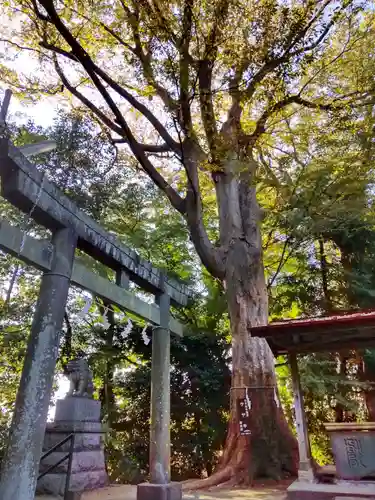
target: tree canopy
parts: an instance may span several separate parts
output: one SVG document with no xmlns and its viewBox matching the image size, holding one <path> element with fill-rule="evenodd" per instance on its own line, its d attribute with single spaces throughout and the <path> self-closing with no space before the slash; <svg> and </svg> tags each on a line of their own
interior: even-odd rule
<svg viewBox="0 0 375 500">
<path fill-rule="evenodd" d="M 40 90 L 53 93 L 65 90 L 89 108 L 94 118 L 100 121 L 117 142 L 124 142 L 152 181 L 165 193 L 174 208 L 184 216 L 198 252 L 206 267 L 217 277 L 225 277 L 219 250 L 211 239 L 205 223 L 202 193 L 207 183 L 215 182 L 215 175 L 222 173 L 226 161 L 237 158 L 237 171 L 249 170 L 243 166 L 253 154 L 254 146 L 285 109 L 291 112 L 299 106 L 312 110 L 334 111 L 338 108 L 346 110 L 355 104 L 372 102 L 372 88 L 367 77 L 372 70 L 370 61 L 355 55 L 371 48 L 373 26 L 371 10 L 363 15 L 364 3 L 353 1 L 296 1 L 288 5 L 274 1 L 249 2 L 218 0 L 209 4 L 192 0 L 181 2 L 99 2 L 93 10 L 91 2 L 17 1 L 6 3 L 9 14 L 18 23 L 5 43 L 18 52 L 26 49 L 34 53 L 39 67 L 31 76 L 17 70 L 4 59 L 1 78 L 31 98 Z M 357 75 L 355 79 L 347 78 L 347 72 Z M 329 78 L 334 72 L 338 78 Z"/>
</svg>

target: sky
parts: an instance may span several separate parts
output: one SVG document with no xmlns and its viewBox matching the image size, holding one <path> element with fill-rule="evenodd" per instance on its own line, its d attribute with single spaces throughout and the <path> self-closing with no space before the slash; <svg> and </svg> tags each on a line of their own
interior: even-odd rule
<svg viewBox="0 0 375 500">
<path fill-rule="evenodd" d="M 55 404 L 56 400 L 64 398 L 69 389 L 69 382 L 67 378 L 65 376 L 59 375 L 57 378 L 57 382 L 58 388 L 53 398 L 53 402 L 50 406 L 47 419 L 48 421 L 52 421 L 54 420 L 55 412 Z"/>
<path fill-rule="evenodd" d="M 1 40 L 8 39 L 18 42 L 17 33 L 21 27 L 21 17 L 14 15 L 9 19 L 7 12 L 0 13 L 1 34 L 0 47 L 1 58 L 3 62 L 8 67 L 26 75 L 36 75 L 40 73 L 39 64 L 36 58 L 32 56 L 30 52 L 26 51 L 17 51 L 11 46 Z M 39 125 L 43 126 L 47 126 L 51 124 L 57 109 L 57 102 L 55 97 L 43 97 L 40 101 L 35 104 L 28 104 L 20 102 L 17 98 L 12 97 L 9 112 L 11 116 L 22 114 L 27 115 L 24 119 L 17 115 L 17 123 L 25 121 L 31 118 Z M 4 91 L 7 87 L 0 83 L 0 101 L 2 101 Z"/>
<path fill-rule="evenodd" d="M 45 127 L 51 125 L 59 107 L 56 98 L 50 97 L 44 97 L 39 101 L 35 103 L 29 103 L 21 102 L 16 96 L 12 96 L 8 112 L 8 115 L 18 124 L 26 122 L 31 119 L 38 125 Z M 1 85 L 0 88 L 0 101 L 2 102 L 6 87 Z"/>
</svg>

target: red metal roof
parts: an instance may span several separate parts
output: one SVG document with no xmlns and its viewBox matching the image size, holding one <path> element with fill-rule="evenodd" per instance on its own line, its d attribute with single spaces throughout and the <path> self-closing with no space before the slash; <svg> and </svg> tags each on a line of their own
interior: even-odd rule
<svg viewBox="0 0 375 500">
<path fill-rule="evenodd" d="M 303 318 L 273 322 L 267 325 L 252 328 L 251 332 L 254 337 L 265 337 L 276 355 L 289 352 L 335 351 L 343 349 L 353 349 L 375 344 L 375 310 L 352 313 L 345 313 L 332 316 L 326 316 L 311 318 Z"/>
<path fill-rule="evenodd" d="M 252 330 L 267 328 L 279 328 L 290 327 L 295 325 L 300 327 L 304 326 L 322 324 L 328 325 L 329 324 L 343 323 L 358 322 L 366 321 L 366 319 L 375 319 L 375 310 L 371 310 L 369 311 L 353 313 L 343 313 L 338 315 L 332 316 L 324 316 L 309 318 L 303 318 L 289 319 L 278 321 L 272 322 L 265 326 L 261 326 L 253 328 Z"/>
</svg>

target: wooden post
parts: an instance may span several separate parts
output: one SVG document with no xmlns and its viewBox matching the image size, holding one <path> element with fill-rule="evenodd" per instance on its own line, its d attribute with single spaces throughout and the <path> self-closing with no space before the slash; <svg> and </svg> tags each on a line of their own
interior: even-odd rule
<svg viewBox="0 0 375 500">
<path fill-rule="evenodd" d="M 30 500 L 34 499 L 48 411 L 53 384 L 54 372 L 58 354 L 60 336 L 69 288 L 76 244 L 76 236 L 70 229 L 61 229 L 54 234 L 52 241 L 54 248 L 54 254 L 50 271 L 45 272 L 42 278 L 38 302 L 36 307 L 21 379 L 16 401 L 15 409 L 6 451 L 3 459 L 0 482 L 0 499 L 5 500 Z"/>
<path fill-rule="evenodd" d="M 289 356 L 291 371 L 294 396 L 294 401 L 296 425 L 299 454 L 299 462 L 298 479 L 304 481 L 314 481 L 314 473 L 311 460 L 311 453 L 306 421 L 303 402 L 303 395 L 301 387 L 296 354 L 292 353 Z"/>
<path fill-rule="evenodd" d="M 151 382 L 151 418 L 150 441 L 150 469 L 151 483 L 158 484 L 168 484 L 170 480 L 170 371 L 170 331 L 169 333 L 170 299 L 166 293 L 157 298 L 160 310 L 160 326 L 154 329 L 152 339 L 152 359 Z"/>
<path fill-rule="evenodd" d="M 120 269 L 116 271 L 116 284 L 122 288 L 129 290 L 130 281 L 129 276 L 126 271 L 125 269 Z"/>
</svg>

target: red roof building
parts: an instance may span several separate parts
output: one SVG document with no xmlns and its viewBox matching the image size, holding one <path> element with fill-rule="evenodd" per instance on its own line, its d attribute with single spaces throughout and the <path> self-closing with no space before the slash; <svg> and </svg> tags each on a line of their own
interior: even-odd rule
<svg viewBox="0 0 375 500">
<path fill-rule="evenodd" d="M 375 345 L 375 310 L 331 316 L 291 320 L 277 321 L 264 326 L 254 327 L 251 332 L 254 337 L 262 337 L 266 339 L 275 355 L 291 353 L 302 353 L 328 351 L 339 351 L 345 349 L 358 349 Z"/>
</svg>

